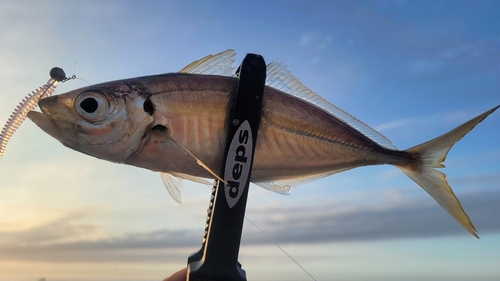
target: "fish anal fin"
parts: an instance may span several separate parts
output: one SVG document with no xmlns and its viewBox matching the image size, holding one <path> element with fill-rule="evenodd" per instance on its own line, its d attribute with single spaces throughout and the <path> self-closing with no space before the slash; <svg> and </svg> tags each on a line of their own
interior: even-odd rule
<svg viewBox="0 0 500 281">
<path fill-rule="evenodd" d="M 210 186 L 214 183 L 212 182 L 211 182 L 207 179 L 206 178 L 198 177 L 182 173 L 173 172 L 169 173 L 176 177 L 186 180 L 205 185 L 208 185 Z"/>
<path fill-rule="evenodd" d="M 292 187 L 285 182 L 276 182 L 272 181 L 274 182 L 261 182 L 253 183 L 260 187 L 273 192 L 284 195 L 290 195 L 291 189 Z"/>
<path fill-rule="evenodd" d="M 347 168 L 337 169 L 332 170 L 322 173 L 312 175 L 308 175 L 289 179 L 283 180 L 264 181 L 256 182 L 251 182 L 256 185 L 268 190 L 281 194 L 286 195 L 290 195 L 291 189 L 296 187 L 321 178 L 329 176 L 333 174 L 345 171 L 351 169 L 352 167 Z"/>
</svg>

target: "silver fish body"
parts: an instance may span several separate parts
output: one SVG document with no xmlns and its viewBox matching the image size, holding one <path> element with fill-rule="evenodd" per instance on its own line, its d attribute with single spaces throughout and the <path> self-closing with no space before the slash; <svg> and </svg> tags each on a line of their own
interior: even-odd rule
<svg viewBox="0 0 500 281">
<path fill-rule="evenodd" d="M 125 80 L 92 86 L 39 101 L 40 108 L 50 120 L 58 133 L 56 137 L 69 147 L 96 157 L 145 168 L 155 171 L 179 173 L 202 177 L 211 177 L 209 173 L 197 164 L 195 160 L 186 153 L 187 149 L 214 171 L 220 171 L 225 137 L 225 124 L 229 107 L 229 96 L 235 92 L 237 87 L 237 78 L 220 76 L 185 74 L 176 73 Z M 414 160 L 409 152 L 386 149 L 342 121 L 311 104 L 273 88 L 266 87 L 251 180 L 256 182 L 298 179 L 345 170 L 360 166 L 380 164 L 407 165 Z M 83 93 L 102 94 L 113 108 L 123 104 L 118 116 L 129 121 L 117 126 L 121 121 L 111 119 L 82 122 L 74 113 L 75 99 Z M 64 114 L 60 115 L 60 105 L 64 105 Z M 109 142 L 107 138 L 113 138 L 117 142 Z M 72 114 L 75 120 L 68 120 Z M 106 134 L 106 141 L 101 140 Z"/>
<path fill-rule="evenodd" d="M 237 78 L 224 76 L 174 73 L 128 79 L 100 84 L 44 99 L 39 102 L 42 113 L 32 111 L 27 116 L 46 132 L 70 148 L 98 158 L 171 174 L 185 178 L 202 177 L 212 177 L 208 170 L 219 172 L 221 167 L 230 97 L 237 89 Z M 499 107 L 493 108 L 436 139 L 403 151 L 387 148 L 368 137 L 349 123 L 307 99 L 300 98 L 266 85 L 264 95 L 262 117 L 259 129 L 252 174 L 252 181 L 265 187 L 291 185 L 329 175 L 356 167 L 369 165 L 390 164 L 399 168 L 425 190 L 472 234 L 477 235 L 472 223 L 446 181 L 445 175 L 433 168 L 440 168 L 450 148 L 476 125 Z"/>
<path fill-rule="evenodd" d="M 388 163 L 402 165 L 410 163 L 410 154 L 385 149 L 333 116 L 304 101 L 272 88 L 266 86 L 264 96 L 261 124 L 259 130 L 252 175 L 252 180 L 258 182 L 307 177 L 339 170 L 344 170 L 358 166 Z M 194 154 L 214 171 L 219 171 L 222 161 L 222 151 L 226 137 L 224 128 L 229 108 L 229 96 L 237 89 L 237 79 L 229 77 L 197 75 L 176 74 L 142 78 L 148 81 L 140 86 L 155 85 L 148 88 L 153 106 L 158 110 L 165 122 L 152 129 L 144 146 L 139 153 L 133 154 L 123 162 L 153 170 L 186 173 L 198 176 L 208 176 L 206 171 L 191 161 L 182 165 L 175 161 L 165 161 L 167 157 L 177 152 L 186 153 L 181 149 L 177 149 L 170 139 L 173 139 Z M 175 159 L 190 159 L 179 154 Z M 170 138 L 165 138 L 165 133 L 169 134 Z"/>
</svg>

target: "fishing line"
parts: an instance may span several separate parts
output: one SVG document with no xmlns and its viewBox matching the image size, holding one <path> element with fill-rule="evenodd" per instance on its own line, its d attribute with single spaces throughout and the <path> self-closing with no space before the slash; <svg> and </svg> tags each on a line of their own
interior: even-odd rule
<svg viewBox="0 0 500 281">
<path fill-rule="evenodd" d="M 306 269 L 302 266 L 289 254 L 277 243 L 275 242 L 273 242 L 281 251 L 301 269 L 309 276 L 312 280 L 317 281 Z M 260 228 L 251 220 L 245 214 L 245 219 L 250 223 L 257 229 L 264 234 L 268 236 L 270 236 L 269 234 Z M 211 190 L 213 186 L 212 187 L 207 185 Z"/>
<path fill-rule="evenodd" d="M 91 85 L 91 83 L 85 80 L 78 77 L 77 74 L 77 64 L 75 61 L 74 74 L 72 77 L 76 77 L 73 79 L 77 79 L 83 81 L 89 85 Z"/>
<path fill-rule="evenodd" d="M 272 242 L 286 255 L 300 268 L 309 276 L 312 280 L 317 281 L 306 269 L 302 266 L 289 254 L 277 243 L 276 242 Z M 249 222 L 256 228 L 263 233 L 269 236 L 266 232 L 261 229 L 253 222 L 246 216 L 245 215 L 245 219 Z"/>
</svg>

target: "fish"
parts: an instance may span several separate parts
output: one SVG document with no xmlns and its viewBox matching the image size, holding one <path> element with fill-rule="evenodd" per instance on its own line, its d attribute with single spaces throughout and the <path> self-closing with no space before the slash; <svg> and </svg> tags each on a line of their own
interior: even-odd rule
<svg viewBox="0 0 500 281">
<path fill-rule="evenodd" d="M 160 173 L 171 195 L 179 201 L 183 179 L 203 183 L 215 176 L 213 171 L 220 171 L 222 163 L 226 137 L 226 121 L 230 105 L 230 97 L 237 90 L 238 78 L 232 66 L 235 54 L 234 50 L 228 50 L 215 55 L 210 55 L 186 66 L 178 72 L 119 80 L 89 86 L 62 94 L 42 99 L 38 103 L 41 112 L 31 110 L 27 116 L 41 129 L 69 148 L 100 159 L 147 169 Z M 405 150 L 398 150 L 381 134 L 324 99 L 306 87 L 289 71 L 284 63 L 272 62 L 267 67 L 266 83 L 251 178 L 252 183 L 278 193 L 289 194 L 292 187 L 340 172 L 363 166 L 389 164 L 398 168 L 422 188 L 472 235 L 478 237 L 476 229 L 449 185 L 444 174 L 435 168 L 444 168 L 443 163 L 451 147 L 477 125 L 500 106 L 496 106 L 452 130 L 432 140 Z"/>
</svg>

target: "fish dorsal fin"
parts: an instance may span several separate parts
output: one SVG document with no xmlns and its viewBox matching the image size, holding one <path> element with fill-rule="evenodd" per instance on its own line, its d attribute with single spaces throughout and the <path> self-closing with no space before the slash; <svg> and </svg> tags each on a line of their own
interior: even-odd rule
<svg viewBox="0 0 500 281">
<path fill-rule="evenodd" d="M 277 89 L 304 100 L 333 115 L 366 136 L 384 147 L 392 149 L 396 149 L 389 140 L 378 132 L 341 109 L 333 105 L 302 84 L 288 69 L 285 63 L 278 61 L 267 64 L 267 70 L 266 85 Z M 191 63 L 178 72 L 182 73 L 203 74 L 227 76 L 232 76 L 234 69 L 232 65 L 235 60 L 234 58 L 236 53 L 230 49 L 214 55 L 209 55 L 201 59 Z"/>
<path fill-rule="evenodd" d="M 170 172 L 171 173 L 160 172 L 161 177 L 165 186 L 167 190 L 171 196 L 176 202 L 181 203 L 182 199 L 183 179 L 206 185 L 211 185 L 211 183 L 206 179 L 189 175 L 180 173 Z"/>
<path fill-rule="evenodd" d="M 396 149 L 388 139 L 370 127 L 339 108 L 330 103 L 302 84 L 288 69 L 285 63 L 278 61 L 267 64 L 267 70 L 266 85 L 275 88 L 305 101 L 331 114 L 352 127 L 379 144 L 387 148 Z M 215 55 L 209 55 L 199 60 L 193 62 L 182 69 L 180 73 L 205 74 L 227 76 L 234 76 L 233 72 L 234 68 L 232 65 L 234 61 L 235 53 L 233 50 L 227 50 Z M 267 182 L 259 182 L 255 184 L 272 191 L 282 194 L 289 194 L 292 187 L 326 176 L 339 172 L 344 170 L 338 170 L 314 176 L 283 181 Z M 213 174 L 206 166 L 205 169 Z"/>
<path fill-rule="evenodd" d="M 209 55 L 199 60 L 193 62 L 189 64 L 179 71 L 181 73 L 202 74 L 215 75 L 226 76 L 230 76 L 233 74 L 234 68 L 232 65 L 235 60 L 234 58 L 236 53 L 230 49 L 214 55 Z"/>
<path fill-rule="evenodd" d="M 306 101 L 320 108 L 333 115 L 344 122 L 379 144 L 387 148 L 394 149 L 395 148 L 388 139 L 370 127 L 339 108 L 330 103 L 302 84 L 287 68 L 285 63 L 277 61 L 279 62 L 273 62 L 267 65 L 267 72 L 266 85 L 277 89 Z"/>
</svg>

